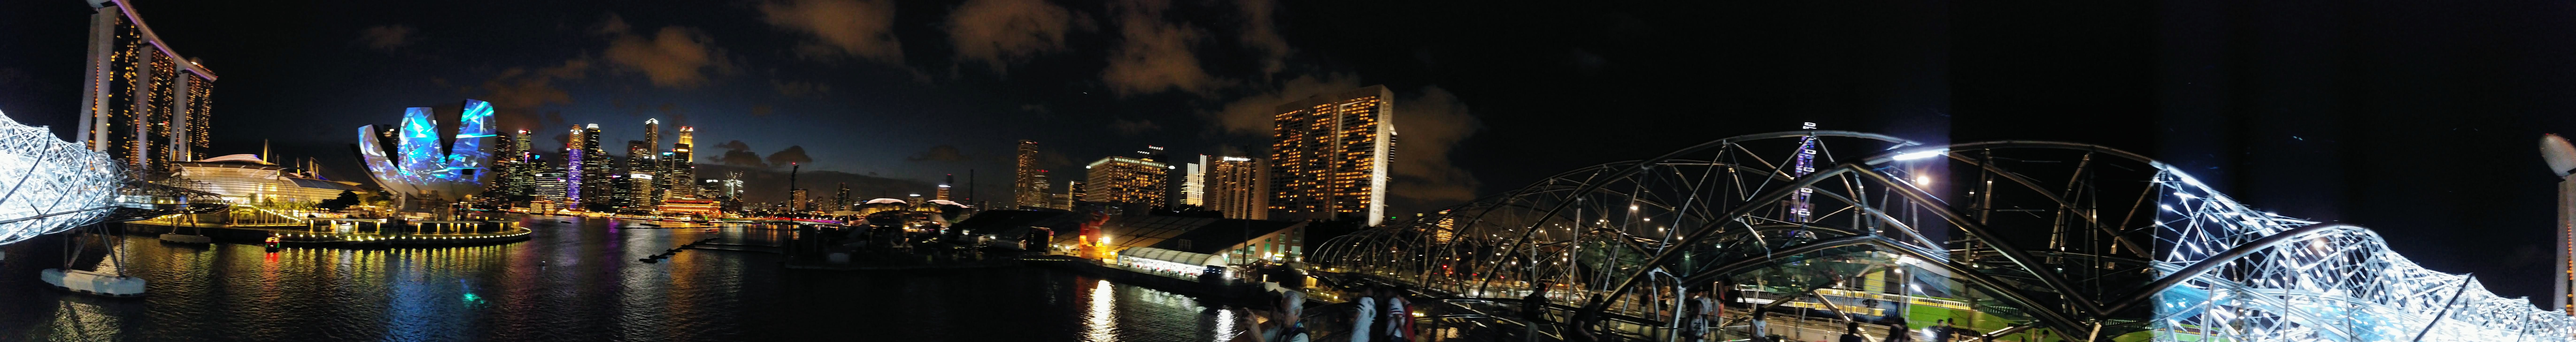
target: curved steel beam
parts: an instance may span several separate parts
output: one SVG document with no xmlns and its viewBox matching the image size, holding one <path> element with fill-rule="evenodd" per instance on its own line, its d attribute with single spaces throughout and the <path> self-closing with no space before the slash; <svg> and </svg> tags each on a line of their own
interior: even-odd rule
<svg viewBox="0 0 2576 342">
<path fill-rule="evenodd" d="M 2263 250 L 2310 235 L 2333 232 L 2352 231 L 2368 232 L 2368 229 L 2359 226 L 2337 223 L 2321 223 L 2285 231 L 2248 242 L 2215 254 L 2196 263 L 2168 275 L 2144 286 L 2106 308 L 2113 312 L 2125 309 L 2148 300 L 2164 290 L 2190 280 L 2217 268 Z"/>
</svg>

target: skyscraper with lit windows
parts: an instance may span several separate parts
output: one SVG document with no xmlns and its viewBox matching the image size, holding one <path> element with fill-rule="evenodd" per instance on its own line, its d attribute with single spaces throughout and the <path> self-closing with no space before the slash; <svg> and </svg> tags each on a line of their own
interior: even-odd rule
<svg viewBox="0 0 2576 342">
<path fill-rule="evenodd" d="M 1037 143 L 1029 140 L 1020 140 L 1017 145 L 1015 182 L 1014 183 L 1014 207 L 1046 207 L 1046 182 L 1043 175 L 1045 171 L 1038 168 L 1037 161 L 1038 156 Z"/>
<path fill-rule="evenodd" d="M 690 126 L 679 126 L 677 130 L 677 139 L 670 151 L 670 157 L 665 160 L 661 178 L 669 185 L 670 197 L 710 198 L 699 191 L 698 179 L 694 173 L 693 156 L 694 141 L 693 136 L 694 128 Z"/>
<path fill-rule="evenodd" d="M 1186 164 L 1183 191 L 1187 198 L 1183 204 L 1198 205 L 1205 209 L 1220 211 L 1225 218 L 1244 219 L 1267 219 L 1269 198 L 1264 192 L 1268 189 L 1262 176 L 1264 171 L 1258 158 L 1235 157 L 1214 157 L 1200 154 L 1197 163 Z"/>
<path fill-rule="evenodd" d="M 102 151 L 126 163 L 128 169 L 167 170 L 168 163 L 204 159 L 210 143 L 211 82 L 218 78 L 195 60 L 182 57 L 156 35 L 124 1 L 88 1 L 93 6 L 87 51 L 88 88 L 84 92 L 77 140 L 93 151 Z"/>
<path fill-rule="evenodd" d="M 1385 220 L 1385 188 L 1390 180 L 1387 169 L 1397 134 L 1391 93 L 1383 86 L 1370 86 L 1344 92 L 1314 95 L 1306 99 L 1278 105 L 1274 111 L 1274 135 L 1269 176 L 1270 217 L 1281 219 L 1357 220 L 1373 226 Z"/>
<path fill-rule="evenodd" d="M 574 206 L 585 201 L 585 190 L 597 191 L 594 189 L 585 189 L 588 185 L 587 180 L 592 178 L 585 172 L 590 166 L 586 161 L 595 155 L 587 152 L 585 142 L 589 140 L 582 126 L 575 125 L 569 131 L 569 137 L 565 150 L 566 156 L 564 194 L 564 199 Z"/>
<path fill-rule="evenodd" d="M 1112 202 L 1141 205 L 1146 209 L 1160 208 L 1169 204 L 1165 190 L 1172 166 L 1150 158 L 1135 158 L 1114 156 L 1101 159 L 1086 165 L 1088 175 L 1083 192 L 1086 201 Z"/>
<path fill-rule="evenodd" d="M 583 204 L 606 204 L 615 205 L 612 195 L 617 192 L 611 181 L 612 175 L 620 174 L 613 166 L 615 157 L 607 152 L 601 142 L 602 131 L 597 124 L 588 124 L 583 127 L 578 137 L 581 142 L 582 151 L 588 157 L 580 162 L 582 166 L 581 186 L 584 195 L 578 198 Z"/>
</svg>

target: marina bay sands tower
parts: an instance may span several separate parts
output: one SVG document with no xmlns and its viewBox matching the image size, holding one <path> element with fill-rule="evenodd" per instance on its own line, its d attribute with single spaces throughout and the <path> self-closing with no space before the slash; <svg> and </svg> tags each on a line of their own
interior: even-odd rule
<svg viewBox="0 0 2576 342">
<path fill-rule="evenodd" d="M 193 60 L 180 56 L 148 27 L 132 7 L 122 1 L 91 0 L 92 14 L 87 50 L 89 85 L 83 96 L 82 120 L 77 124 L 82 135 L 76 138 L 91 150 L 105 152 L 132 168 L 163 169 L 172 161 L 192 161 L 204 158 L 209 142 L 210 84 L 217 76 Z"/>
<path fill-rule="evenodd" d="M 2555 134 L 2544 134 L 2540 142 L 2540 149 L 2545 162 L 2562 181 L 2559 185 L 2557 235 L 2557 274 L 2553 276 L 2554 287 L 2552 308 L 2576 317 L 2576 177 L 2571 177 L 2571 171 L 2576 171 L 2576 146 L 2572 146 L 2568 140 Z"/>
</svg>

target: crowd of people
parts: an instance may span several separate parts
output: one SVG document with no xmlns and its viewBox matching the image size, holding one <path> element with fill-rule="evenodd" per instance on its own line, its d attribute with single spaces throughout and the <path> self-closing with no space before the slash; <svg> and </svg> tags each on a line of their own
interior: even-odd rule
<svg viewBox="0 0 2576 342">
<path fill-rule="evenodd" d="M 1296 291 L 1273 291 L 1271 298 L 1277 301 L 1268 308 L 1254 309 L 1254 314 L 1246 317 L 1244 326 L 1252 327 L 1240 341 L 1269 342 L 1305 342 L 1321 336 L 1343 336 L 1342 340 L 1354 342 L 1377 342 L 1411 341 L 1415 336 L 1413 304 L 1401 290 L 1387 287 L 1355 286 L 1344 291 L 1351 305 L 1347 311 L 1332 313 L 1350 318 L 1346 329 L 1322 332 L 1310 331 L 1307 322 L 1302 321 L 1304 293 Z"/>
</svg>

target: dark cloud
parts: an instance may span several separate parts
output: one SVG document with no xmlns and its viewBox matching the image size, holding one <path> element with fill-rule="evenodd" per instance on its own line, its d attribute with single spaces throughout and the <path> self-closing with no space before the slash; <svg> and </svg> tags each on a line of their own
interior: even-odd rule
<svg viewBox="0 0 2576 342">
<path fill-rule="evenodd" d="M 764 167 L 768 165 L 757 152 L 753 152 L 747 144 L 739 140 L 731 140 L 714 146 L 714 148 L 723 149 L 723 153 L 711 156 L 715 163 L 732 166 L 755 167 Z"/>
<path fill-rule="evenodd" d="M 1065 36 L 1074 26 L 1076 15 L 1067 9 L 1039 0 L 972 0 L 958 6 L 951 13 L 946 27 L 959 62 L 980 62 L 986 64 L 996 73 L 1003 73 L 1009 65 L 1025 60 L 1039 53 L 1065 49 Z"/>
<path fill-rule="evenodd" d="M 739 140 L 731 140 L 714 146 L 713 147 L 722 149 L 747 151 L 751 148 L 747 144 Z"/>
<path fill-rule="evenodd" d="M 1258 62 L 1265 80 L 1286 70 L 1287 66 L 1286 59 L 1293 51 L 1283 36 L 1278 33 L 1274 17 L 1277 6 L 1274 2 L 1267 0 L 1245 0 L 1236 2 L 1243 16 L 1241 32 L 1238 38 L 1240 45 L 1257 53 L 1260 58 Z"/>
<path fill-rule="evenodd" d="M 554 104 L 568 104 L 574 101 L 570 93 L 556 85 L 556 81 L 583 78 L 590 67 L 590 62 L 574 58 L 556 66 L 533 69 L 515 67 L 504 70 L 478 87 L 465 90 L 481 94 L 473 98 L 492 103 L 496 111 L 496 122 L 506 128 L 522 128 L 537 130 L 535 116 L 528 115 L 543 106 Z M 544 120 L 550 126 L 560 126 L 561 116 L 550 112 Z"/>
<path fill-rule="evenodd" d="M 1159 125 L 1151 121 L 1118 119 L 1113 121 L 1109 126 L 1114 130 L 1127 135 L 1135 135 L 1160 129 Z"/>
<path fill-rule="evenodd" d="M 1450 153 L 1459 143 L 1482 127 L 1481 123 L 1455 95 L 1437 86 L 1422 88 L 1420 97 L 1397 98 L 1394 119 L 1398 140 L 1396 146 L 1402 157 L 1392 158 L 1391 179 L 1388 195 L 1428 202 L 1453 202 L 1474 200 L 1479 182 L 1471 173 L 1452 162 Z"/>
<path fill-rule="evenodd" d="M 727 150 L 719 158 L 718 162 L 724 165 L 750 167 L 767 167 L 758 153 L 745 150 Z"/>
<path fill-rule="evenodd" d="M 1020 110 L 1040 114 L 1051 114 L 1051 109 L 1044 105 L 1040 104 L 1025 104 L 1018 107 Z"/>
<path fill-rule="evenodd" d="M 417 30 L 409 26 L 396 24 L 397 25 L 381 25 L 367 28 L 360 31 L 357 39 L 358 43 L 370 48 L 385 51 L 392 51 L 412 44 L 416 39 L 415 34 Z"/>
<path fill-rule="evenodd" d="M 1319 94 L 1346 91 L 1364 86 L 1356 75 L 1333 73 L 1317 75 L 1301 75 L 1249 96 L 1240 97 L 1228 103 L 1216 112 L 1205 112 L 1217 125 L 1216 129 L 1223 133 L 1257 136 L 1267 136 L 1272 133 L 1275 109 L 1278 105 L 1304 99 Z M 1402 143 L 1412 143 L 1409 137 Z M 1399 125 L 1412 123 L 1404 122 Z"/>
<path fill-rule="evenodd" d="M 770 154 L 766 159 L 767 163 L 772 166 L 783 166 L 793 164 L 809 164 L 813 161 L 801 146 L 792 146 L 781 151 Z"/>
<path fill-rule="evenodd" d="M 664 119 L 666 126 L 664 129 L 666 134 L 675 136 L 677 127 L 690 125 L 688 112 L 685 107 L 682 107 L 673 103 L 664 103 L 655 107 Z"/>
<path fill-rule="evenodd" d="M 1117 95 L 1130 96 L 1176 90 L 1204 94 L 1214 90 L 1223 82 L 1203 69 L 1192 47 L 1210 35 L 1203 30 L 1184 23 L 1164 21 L 1162 17 L 1171 4 L 1165 1 L 1147 0 L 1117 5 L 1117 24 L 1120 42 L 1108 58 L 1108 65 L 1101 73 L 1101 78 Z"/>
<path fill-rule="evenodd" d="M 953 145 L 938 145 L 932 147 L 927 150 L 905 158 L 905 160 L 915 162 L 933 161 L 938 162 L 963 162 L 971 159 Z"/>
<path fill-rule="evenodd" d="M 714 46 L 711 36 L 697 29 L 677 26 L 664 27 L 648 35 L 626 32 L 630 27 L 615 15 L 610 15 L 600 31 L 611 36 L 609 47 L 601 54 L 606 60 L 627 70 L 642 72 L 656 86 L 687 89 L 704 84 L 709 80 L 709 73 L 722 73 L 732 69 L 724 55 L 723 50 Z"/>
<path fill-rule="evenodd" d="M 797 49 L 801 54 L 818 59 L 846 56 L 895 64 L 903 63 L 903 54 L 899 42 L 892 29 L 896 8 L 890 0 L 783 0 L 761 2 L 757 6 L 765 21 L 784 30 L 810 35 L 812 39 Z"/>
<path fill-rule="evenodd" d="M 749 114 L 753 116 L 766 116 L 772 114 L 774 110 L 772 106 L 767 104 L 761 104 L 757 105 L 753 105 L 749 110 Z"/>
</svg>

